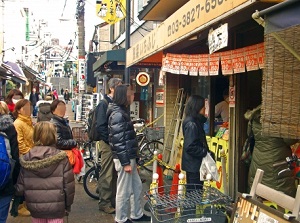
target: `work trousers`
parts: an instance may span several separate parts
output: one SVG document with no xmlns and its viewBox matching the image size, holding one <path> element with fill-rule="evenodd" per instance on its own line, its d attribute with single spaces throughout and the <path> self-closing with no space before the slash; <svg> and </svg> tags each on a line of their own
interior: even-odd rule
<svg viewBox="0 0 300 223">
<path fill-rule="evenodd" d="M 101 169 L 99 175 L 98 185 L 99 195 L 99 207 L 106 207 L 115 206 L 116 187 L 117 181 L 117 174 L 115 169 L 114 166 L 112 150 L 108 144 L 101 140 L 97 142 L 97 148 L 101 156 Z"/>
</svg>

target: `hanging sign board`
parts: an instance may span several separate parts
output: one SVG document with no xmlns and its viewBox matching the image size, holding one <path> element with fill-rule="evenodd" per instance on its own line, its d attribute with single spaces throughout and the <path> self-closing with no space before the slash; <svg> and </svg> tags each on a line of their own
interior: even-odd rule
<svg viewBox="0 0 300 223">
<path fill-rule="evenodd" d="M 114 24 L 126 17 L 126 0 L 97 0 L 96 3 L 96 15 L 101 18 L 105 21 L 110 24 Z"/>
<path fill-rule="evenodd" d="M 227 47 L 228 43 L 228 25 L 227 23 L 214 30 L 211 29 L 209 32 L 208 36 L 209 52 L 211 54 L 225 47 Z"/>
</svg>

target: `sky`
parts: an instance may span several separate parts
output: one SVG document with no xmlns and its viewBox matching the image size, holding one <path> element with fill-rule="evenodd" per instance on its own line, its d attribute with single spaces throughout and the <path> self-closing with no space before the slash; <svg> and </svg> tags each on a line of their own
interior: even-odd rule
<svg viewBox="0 0 300 223">
<path fill-rule="evenodd" d="M 34 14 L 41 19 L 45 19 L 48 23 L 49 28 L 52 36 L 60 39 L 60 45 L 67 45 L 70 39 L 74 39 L 75 33 L 73 32 L 77 32 L 77 26 L 75 17 L 77 0 L 22 0 L 33 10 Z M 97 18 L 95 10 L 96 4 L 96 0 L 85 0 L 85 47 L 88 51 L 88 41 L 92 38 L 94 30 L 95 25 L 99 24 L 102 20 L 98 17 Z"/>
</svg>

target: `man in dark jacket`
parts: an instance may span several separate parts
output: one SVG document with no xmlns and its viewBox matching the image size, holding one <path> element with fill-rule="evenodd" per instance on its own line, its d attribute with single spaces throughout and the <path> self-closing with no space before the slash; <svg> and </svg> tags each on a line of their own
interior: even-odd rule
<svg viewBox="0 0 300 223">
<path fill-rule="evenodd" d="M 97 120 L 96 129 L 99 134 L 99 140 L 97 143 L 98 149 L 100 153 L 101 157 L 101 169 L 99 175 L 98 185 L 99 195 L 99 210 L 103 211 L 107 213 L 111 214 L 115 212 L 114 205 L 115 207 L 116 184 L 117 174 L 114 168 L 112 153 L 108 140 L 108 124 L 106 115 L 109 103 L 112 103 L 112 99 L 114 94 L 114 90 L 116 86 L 122 84 L 122 80 L 118 78 L 111 78 L 108 82 L 109 94 L 104 95 L 104 99 L 99 102 L 97 113 Z"/>
<path fill-rule="evenodd" d="M 9 139 L 11 150 L 11 156 L 16 162 L 13 172 L 12 178 L 8 182 L 4 187 L 5 188 L 0 189 L 0 222 L 6 222 L 6 221 L 8 214 L 10 203 L 15 192 L 14 184 L 15 185 L 16 184 L 19 173 L 20 172 L 19 153 L 17 137 L 17 133 L 13 124 L 13 121 L 10 115 L 7 114 L 8 110 L 7 105 L 6 107 L 6 112 L 3 111 L 5 111 L 4 107 L 6 105 L 5 103 L 1 101 L 0 108 L 0 132 L 6 134 L 7 138 Z M 2 104 L 3 103 L 5 104 L 3 107 Z"/>
<path fill-rule="evenodd" d="M 36 105 L 39 100 L 39 97 L 37 92 L 36 94 L 36 89 L 34 88 L 33 87 L 32 92 L 29 97 L 29 102 L 30 100 L 33 109 L 32 111 L 32 115 L 35 116 L 37 115 L 37 109 Z"/>
</svg>

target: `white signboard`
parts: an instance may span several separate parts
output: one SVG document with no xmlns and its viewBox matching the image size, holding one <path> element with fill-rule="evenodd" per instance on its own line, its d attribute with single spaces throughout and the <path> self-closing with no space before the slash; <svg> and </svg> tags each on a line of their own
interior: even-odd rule
<svg viewBox="0 0 300 223">
<path fill-rule="evenodd" d="M 85 59 L 79 59 L 78 62 L 78 86 L 79 84 L 78 88 L 79 92 L 81 91 L 85 91 L 86 77 L 86 66 Z"/>
<path fill-rule="evenodd" d="M 130 114 L 131 120 L 135 120 L 139 118 L 139 101 L 134 101 L 130 106 Z"/>
<path fill-rule="evenodd" d="M 227 47 L 228 43 L 228 25 L 227 23 L 214 30 L 211 29 L 208 35 L 209 53 L 211 54 L 225 47 Z"/>
</svg>

